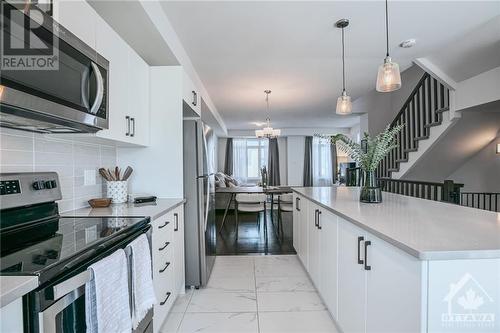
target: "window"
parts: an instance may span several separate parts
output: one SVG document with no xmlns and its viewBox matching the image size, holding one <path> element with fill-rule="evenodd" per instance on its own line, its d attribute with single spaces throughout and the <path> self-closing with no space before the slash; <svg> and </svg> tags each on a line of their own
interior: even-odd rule
<svg viewBox="0 0 500 333">
<path fill-rule="evenodd" d="M 260 171 L 262 167 L 267 166 L 268 152 L 268 139 L 256 139 L 233 139 L 233 157 L 234 175 L 241 183 L 257 183 L 261 179 Z"/>
<path fill-rule="evenodd" d="M 317 137 L 313 137 L 313 143 L 312 150 L 313 164 L 312 168 L 313 170 L 313 186 L 331 186 L 333 183 L 332 165 L 331 154 L 331 149 L 330 140 L 324 139 Z"/>
</svg>

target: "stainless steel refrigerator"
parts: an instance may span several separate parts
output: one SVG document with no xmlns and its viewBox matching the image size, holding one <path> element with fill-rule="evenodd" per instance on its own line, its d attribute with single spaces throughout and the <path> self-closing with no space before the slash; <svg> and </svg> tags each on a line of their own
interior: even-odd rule
<svg viewBox="0 0 500 333">
<path fill-rule="evenodd" d="M 215 184 L 214 169 L 215 137 L 211 128 L 202 123 L 201 119 L 194 117 L 184 118 L 183 126 L 184 148 L 184 196 L 186 200 L 185 209 L 185 250 L 186 272 L 186 285 L 196 287 L 205 286 L 209 278 L 215 261 L 216 247 L 215 202 Z"/>
</svg>

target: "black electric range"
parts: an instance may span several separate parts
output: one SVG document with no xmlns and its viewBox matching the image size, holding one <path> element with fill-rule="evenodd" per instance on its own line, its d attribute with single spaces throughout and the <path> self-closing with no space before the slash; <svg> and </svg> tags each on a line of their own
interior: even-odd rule
<svg viewBox="0 0 500 333">
<path fill-rule="evenodd" d="M 22 173 L 0 174 L 0 275 L 38 275 L 39 287 L 23 296 L 24 318 L 24 331 L 32 333 L 43 332 L 85 332 L 85 285 L 91 278 L 88 271 L 89 266 L 120 249 L 125 249 L 130 242 L 145 233 L 149 234 L 151 229 L 148 217 L 60 217 L 56 200 L 61 200 L 60 184 L 56 173 L 47 172 L 43 173 Z M 143 333 L 152 325 L 152 310 L 142 322 L 145 329 L 134 330 Z"/>
<path fill-rule="evenodd" d="M 14 247 L 7 234 L 2 232 L 2 238 L 6 238 L 6 241 L 2 241 L 2 251 L 0 263 L 0 275 L 39 275 L 39 283 L 42 284 L 68 269 L 75 266 L 78 262 L 97 254 L 108 246 L 117 242 L 135 230 L 139 230 L 149 222 L 149 218 L 139 217 L 135 218 L 125 217 L 56 217 L 51 221 L 32 230 L 26 230 L 16 236 L 12 235 L 23 242 L 17 242 Z M 33 235 L 28 234 L 45 235 L 29 240 Z M 47 229 L 55 230 L 45 236 Z"/>
</svg>

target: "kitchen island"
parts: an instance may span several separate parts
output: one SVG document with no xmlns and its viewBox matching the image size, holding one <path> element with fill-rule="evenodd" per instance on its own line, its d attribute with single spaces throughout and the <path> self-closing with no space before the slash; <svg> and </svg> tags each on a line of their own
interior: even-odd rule
<svg viewBox="0 0 500 333">
<path fill-rule="evenodd" d="M 294 188 L 294 246 L 300 259 L 310 276 L 339 327 L 346 332 L 499 332 L 500 325 L 500 214 L 455 205 L 383 192 L 383 204 L 368 204 L 359 202 L 359 187 L 315 187 L 310 188 Z"/>
</svg>

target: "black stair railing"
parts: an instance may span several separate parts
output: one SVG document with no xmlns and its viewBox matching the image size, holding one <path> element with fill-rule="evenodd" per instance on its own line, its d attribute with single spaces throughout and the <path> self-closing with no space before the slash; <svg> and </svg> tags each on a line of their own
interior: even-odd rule
<svg viewBox="0 0 500 333">
<path fill-rule="evenodd" d="M 500 193 L 486 192 L 480 193 L 482 192 L 462 192 L 461 195 L 461 205 L 495 212 L 500 212 Z"/>
<path fill-rule="evenodd" d="M 382 191 L 425 199 L 437 201 L 441 201 L 460 204 L 460 189 L 464 186 L 463 184 L 455 183 L 451 180 L 446 180 L 442 183 L 410 180 L 386 178 L 378 178 L 378 183 L 382 190 Z"/>
<path fill-rule="evenodd" d="M 396 136 L 396 142 L 398 146 L 389 152 L 381 162 L 377 168 L 376 173 L 379 178 L 390 177 L 392 172 L 399 171 L 399 164 L 408 161 L 408 153 L 414 151 L 418 151 L 418 144 L 420 140 L 424 140 L 429 138 L 429 131 L 431 127 L 442 124 L 442 113 L 449 110 L 449 97 L 450 93 L 448 88 L 427 73 L 424 74 L 415 87 L 392 122 L 391 127 L 402 124 L 404 124 L 403 128 Z"/>
</svg>

